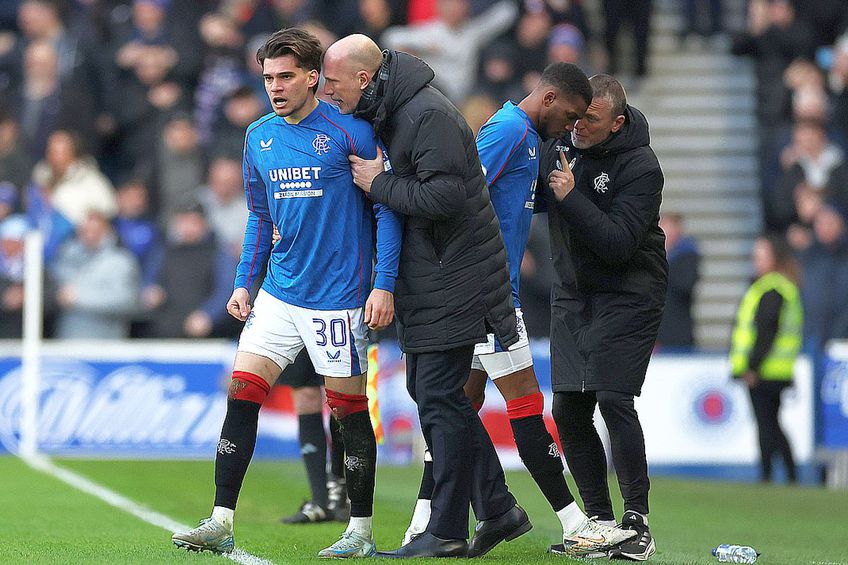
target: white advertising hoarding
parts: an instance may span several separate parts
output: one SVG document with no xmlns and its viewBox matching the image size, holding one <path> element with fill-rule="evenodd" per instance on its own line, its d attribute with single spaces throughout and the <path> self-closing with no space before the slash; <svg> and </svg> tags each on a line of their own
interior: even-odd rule
<svg viewBox="0 0 848 565">
<path fill-rule="evenodd" d="M 730 377 L 729 361 L 725 355 L 701 355 L 657 356 L 652 359 L 641 397 L 636 402 L 645 436 L 648 463 L 661 465 L 738 464 L 753 464 L 760 461 L 755 422 L 747 389 L 742 382 L 734 382 Z M 808 358 L 802 356 L 796 364 L 794 386 L 783 392 L 780 416 L 781 426 L 787 435 L 797 463 L 801 464 L 810 461 L 813 451 L 813 385 L 812 364 Z"/>
</svg>

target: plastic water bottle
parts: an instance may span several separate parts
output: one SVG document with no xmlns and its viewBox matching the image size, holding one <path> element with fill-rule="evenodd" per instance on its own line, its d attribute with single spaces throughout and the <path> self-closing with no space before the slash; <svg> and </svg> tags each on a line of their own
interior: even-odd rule
<svg viewBox="0 0 848 565">
<path fill-rule="evenodd" d="M 751 547 L 745 546 L 726 544 L 722 544 L 712 550 L 713 556 L 717 558 L 719 562 L 738 563 L 751 564 L 755 563 L 759 555 L 757 551 Z"/>
</svg>

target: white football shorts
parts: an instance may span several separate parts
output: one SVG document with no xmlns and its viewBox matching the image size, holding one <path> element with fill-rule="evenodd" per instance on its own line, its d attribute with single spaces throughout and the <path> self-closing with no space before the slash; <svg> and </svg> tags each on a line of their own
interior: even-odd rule
<svg viewBox="0 0 848 565">
<path fill-rule="evenodd" d="M 520 339 L 508 349 L 504 350 L 493 334 L 488 334 L 486 343 L 480 343 L 475 346 L 472 369 L 485 371 L 492 380 L 496 379 L 513 373 L 533 365 L 528 336 L 523 320 L 523 314 L 520 308 L 516 308 L 517 330 Z"/>
<path fill-rule="evenodd" d="M 338 377 L 357 376 L 367 372 L 367 326 L 364 322 L 364 308 L 337 310 L 314 310 L 300 307 L 283 302 L 265 291 L 260 290 L 240 336 L 238 351 L 252 353 L 269 358 L 283 369 L 293 361 L 304 346 L 317 372 L 321 376 Z"/>
</svg>

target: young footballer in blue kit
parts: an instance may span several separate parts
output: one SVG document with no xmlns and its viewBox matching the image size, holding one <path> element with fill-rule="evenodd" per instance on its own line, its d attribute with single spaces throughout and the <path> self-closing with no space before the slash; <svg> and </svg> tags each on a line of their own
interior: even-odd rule
<svg viewBox="0 0 848 565">
<path fill-rule="evenodd" d="M 376 445 L 365 396 L 367 330 L 384 328 L 393 320 L 393 296 L 401 239 L 402 222 L 397 214 L 381 206 L 373 206 L 353 182 L 348 159 L 351 154 L 373 159 L 377 154 L 377 141 L 369 123 L 339 113 L 338 109 L 315 98 L 323 51 L 317 38 L 301 29 L 291 28 L 274 33 L 256 53 L 274 112 L 254 122 L 246 131 L 244 153 L 244 174 L 249 216 L 233 294 L 226 307 L 229 313 L 244 323 L 228 394 L 227 412 L 217 450 L 215 470 L 216 495 L 212 514 L 195 529 L 172 536 L 178 548 L 227 552 L 233 549 L 233 515 L 242 482 L 254 450 L 259 410 L 277 376 L 305 347 L 317 373 L 324 377 L 327 402 L 342 431 L 346 451 L 345 474 L 352 511 L 348 527 L 336 543 L 318 553 L 320 557 L 366 557 L 375 553 L 371 524 L 376 456 Z M 248 291 L 267 259 L 268 271 L 253 307 L 249 303 Z M 376 262 L 373 291 L 371 287 L 374 242 L 372 224 L 376 215 Z M 273 225 L 278 226 L 281 240 L 271 247 Z"/>
<path fill-rule="evenodd" d="M 536 89 L 518 104 L 509 101 L 484 124 L 477 137 L 476 145 L 504 240 L 520 339 L 506 351 L 491 333 L 488 342 L 476 345 L 471 374 L 464 390 L 476 407 L 482 406 L 487 377 L 491 378 L 506 401 L 507 412 L 520 457 L 557 515 L 562 525 L 564 551 L 575 556 L 599 554 L 634 534 L 599 524 L 585 515 L 570 493 L 563 474 L 563 466 L 557 445 L 545 426 L 543 417 L 544 399 L 534 372 L 527 333 L 523 320 L 519 295 L 520 268 L 528 238 L 534 209 L 536 185 L 539 173 L 540 138 L 556 138 L 571 130 L 591 102 L 592 90 L 586 75 L 577 66 L 566 63 L 555 63 L 546 68 Z M 404 539 L 405 544 L 425 529 L 429 520 L 429 493 L 427 487 L 433 480 L 426 476 L 433 466 L 425 464 L 425 475 L 412 521 Z"/>
</svg>

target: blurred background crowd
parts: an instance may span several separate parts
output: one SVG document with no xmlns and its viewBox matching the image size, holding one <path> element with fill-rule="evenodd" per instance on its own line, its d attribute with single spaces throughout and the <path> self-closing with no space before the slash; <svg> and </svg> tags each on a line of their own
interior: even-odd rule
<svg viewBox="0 0 848 565">
<path fill-rule="evenodd" d="M 247 213 L 242 186 L 241 157 L 245 126 L 269 110 L 254 52 L 270 32 L 291 25 L 305 26 L 327 45 L 338 37 L 361 31 L 384 47 L 408 51 L 425 59 L 435 69 L 437 86 L 460 107 L 475 132 L 507 99 L 518 101 L 532 88 L 546 64 L 557 61 L 577 62 L 589 74 L 605 71 L 619 75 L 634 93 L 651 69 L 649 47 L 653 0 L 3 0 L 0 9 L 0 338 L 20 337 L 23 296 L 22 240 L 28 225 L 37 224 L 46 236 L 46 333 L 48 337 L 236 337 L 239 327 L 225 315 Z M 786 233 L 799 255 L 804 271 L 831 283 L 827 290 L 806 293 L 808 319 L 823 339 L 848 336 L 848 256 L 844 216 L 848 206 L 848 34 L 848 0 L 750 0 L 747 22 L 727 22 L 721 0 L 662 0 L 681 14 L 680 49 L 728 50 L 756 61 L 764 226 Z M 685 232 L 682 216 L 663 217 L 672 269 L 667 313 L 659 343 L 666 348 L 693 348 L 692 297 L 698 278 L 698 245 Z M 544 337 L 548 334 L 550 273 L 545 219 L 535 223 L 523 266 L 522 298 L 531 336 Z"/>
<path fill-rule="evenodd" d="M 748 56 L 754 61 L 757 82 L 756 115 L 759 131 L 759 155 L 763 222 L 766 229 L 786 236 L 800 264 L 800 286 L 805 309 L 805 338 L 818 347 L 832 338 L 848 338 L 848 243 L 845 219 L 848 212 L 848 96 L 848 3 L 842 0 L 790 1 L 750 0 L 746 30 L 733 39 L 733 54 Z"/>
</svg>

